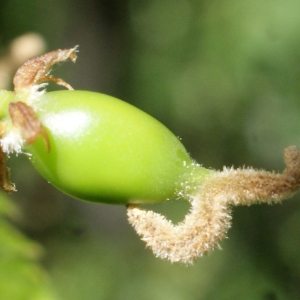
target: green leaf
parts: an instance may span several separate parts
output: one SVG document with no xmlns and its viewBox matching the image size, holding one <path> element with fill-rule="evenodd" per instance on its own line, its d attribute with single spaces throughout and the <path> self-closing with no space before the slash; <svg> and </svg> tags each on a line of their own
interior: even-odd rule
<svg viewBox="0 0 300 300">
<path fill-rule="evenodd" d="M 1 299 L 6 300 L 53 300 L 57 299 L 54 295 L 50 285 L 49 279 L 46 273 L 40 265 L 38 261 L 42 256 L 44 252 L 42 247 L 38 244 L 30 240 L 8 221 L 6 217 L 18 217 L 21 215 L 16 205 L 3 194 L 1 194 L 0 197 L 0 291 Z"/>
</svg>

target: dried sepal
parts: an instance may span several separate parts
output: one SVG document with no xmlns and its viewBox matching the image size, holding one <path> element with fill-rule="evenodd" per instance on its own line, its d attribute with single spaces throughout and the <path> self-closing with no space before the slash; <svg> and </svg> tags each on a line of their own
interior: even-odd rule
<svg viewBox="0 0 300 300">
<path fill-rule="evenodd" d="M 43 138 L 48 152 L 50 149 L 50 145 L 49 141 L 48 136 L 41 122 L 34 111 L 33 108 L 22 102 L 18 101 L 19 102 L 13 102 L 9 104 L 9 112 L 12 122 L 12 124 L 20 130 L 20 134 L 27 144 L 32 144 L 41 134 Z"/>
<path fill-rule="evenodd" d="M 3 191 L 7 193 L 9 193 L 15 191 L 16 191 L 14 184 L 10 182 L 10 175 L 9 168 L 7 168 L 6 163 L 6 155 L 3 151 L 1 146 L 0 148 L 0 186 Z"/>
<path fill-rule="evenodd" d="M 49 74 L 50 71 L 53 65 L 70 59 L 71 61 L 75 62 L 77 57 L 76 53 L 77 49 L 77 45 L 76 47 L 70 49 L 58 50 L 52 51 L 40 56 L 35 57 L 28 60 L 18 69 L 14 77 L 13 82 L 16 92 L 21 89 L 29 88 L 34 85 L 38 85 L 50 81 L 54 82 L 57 84 L 65 87 L 70 90 L 73 89 L 70 85 L 63 80 L 55 77 Z"/>
<path fill-rule="evenodd" d="M 14 77 L 13 81 L 15 89 L 16 99 L 20 99 L 22 101 L 13 102 L 9 104 L 9 113 L 12 123 L 17 130 L 17 131 L 10 127 L 10 132 L 6 132 L 2 136 L 1 142 L 4 152 L 8 153 L 13 152 L 20 153 L 24 141 L 28 144 L 33 143 L 41 134 L 45 142 L 47 150 L 50 151 L 50 146 L 48 136 L 41 122 L 38 118 L 32 106 L 36 100 L 38 100 L 45 90 L 40 90 L 50 81 L 54 82 L 71 90 L 73 89 L 70 85 L 63 80 L 49 74 L 53 65 L 57 63 L 65 61 L 69 59 L 74 62 L 76 61 L 77 46 L 70 49 L 52 51 L 40 56 L 35 57 L 28 60 L 18 69 Z"/>
<path fill-rule="evenodd" d="M 285 149 L 285 158 L 286 168 L 283 173 L 279 174 L 250 169 L 225 169 L 221 172 L 217 172 L 213 175 L 207 178 L 201 185 L 196 195 L 190 199 L 191 205 L 190 213 L 186 215 L 184 221 L 175 225 L 161 215 L 148 210 L 144 210 L 136 206 L 129 206 L 127 210 L 129 221 L 146 244 L 154 253 L 158 257 L 170 260 L 172 262 L 181 262 L 187 264 L 193 263 L 196 259 L 217 247 L 226 234 L 231 225 L 231 218 L 230 209 L 232 205 L 249 205 L 257 203 L 269 203 L 279 202 L 284 199 L 291 197 L 300 187 L 300 150 L 295 146 L 291 146 Z"/>
</svg>

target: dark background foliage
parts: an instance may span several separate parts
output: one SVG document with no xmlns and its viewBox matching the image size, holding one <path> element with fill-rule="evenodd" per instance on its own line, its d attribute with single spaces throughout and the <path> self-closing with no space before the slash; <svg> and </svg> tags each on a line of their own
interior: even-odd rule
<svg viewBox="0 0 300 300">
<path fill-rule="evenodd" d="M 0 3 L 0 47 L 3 56 L 12 39 L 29 32 L 39 33 L 46 42 L 46 51 L 80 45 L 79 58 L 75 65 L 68 63 L 55 69 L 55 75 L 62 77 L 76 89 L 92 90 L 113 95 L 133 104 L 157 118 L 179 136 L 193 158 L 206 167 L 220 169 L 224 166 L 252 165 L 257 168 L 279 171 L 284 167 L 282 150 L 291 143 L 300 146 L 300 18 L 300 2 L 295 0 L 258 1 L 159 0 L 142 1 L 94 0 L 7 0 Z M 161 299 L 165 300 L 212 299 L 259 299 L 263 300 L 300 299 L 300 212 L 299 195 L 277 206 L 238 207 L 233 209 L 233 227 L 229 232 L 228 239 L 222 243 L 222 251 L 217 250 L 190 267 L 170 263 L 156 259 L 127 224 L 124 207 L 91 204 L 68 198 L 47 184 L 32 168 L 26 157 L 10 158 L 13 182 L 17 184 L 18 192 L 10 197 L 22 208 L 24 218 L 17 224 L 28 236 L 42 245 L 45 253 L 41 262 L 47 271 L 58 299 Z M 171 202 L 158 205 L 157 209 L 179 221 L 188 208 L 185 204 Z"/>
</svg>

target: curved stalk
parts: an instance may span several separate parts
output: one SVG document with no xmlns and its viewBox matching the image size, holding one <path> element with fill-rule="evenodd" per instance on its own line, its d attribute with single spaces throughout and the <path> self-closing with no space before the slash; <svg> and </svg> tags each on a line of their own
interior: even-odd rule
<svg viewBox="0 0 300 300">
<path fill-rule="evenodd" d="M 186 215 L 185 220 L 177 225 L 173 224 L 163 216 L 152 211 L 142 209 L 136 206 L 128 206 L 128 217 L 130 222 L 146 244 L 154 253 L 158 257 L 169 260 L 172 262 L 180 262 L 190 264 L 199 257 L 219 246 L 219 242 L 225 237 L 227 231 L 231 225 L 231 219 L 230 208 L 234 205 L 249 205 L 257 203 L 265 203 L 269 204 L 278 202 L 292 196 L 300 187 L 300 152 L 296 146 L 291 146 L 285 149 L 285 157 L 286 169 L 280 174 L 251 169 L 236 169 L 238 170 L 224 168 L 222 172 L 217 172 L 203 181 L 196 195 L 190 198 L 191 207 L 190 213 Z"/>
</svg>

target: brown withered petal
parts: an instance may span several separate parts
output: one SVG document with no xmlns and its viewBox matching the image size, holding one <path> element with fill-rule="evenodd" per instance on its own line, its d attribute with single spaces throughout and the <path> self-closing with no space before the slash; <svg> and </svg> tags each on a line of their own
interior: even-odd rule
<svg viewBox="0 0 300 300">
<path fill-rule="evenodd" d="M 38 84 L 49 81 L 55 82 L 57 84 L 65 87 L 69 89 L 73 89 L 70 85 L 61 79 L 48 74 L 54 64 L 65 61 L 69 59 L 73 62 L 75 62 L 77 57 L 76 53 L 77 47 L 69 49 L 59 50 L 52 51 L 40 56 L 35 57 L 28 60 L 18 69 L 14 77 L 13 82 L 16 91 L 20 89 L 27 88 L 33 85 Z"/>
<path fill-rule="evenodd" d="M 23 102 L 20 101 L 16 102 L 11 102 L 9 105 L 9 112 L 13 125 L 19 129 L 22 137 L 26 142 L 27 144 L 31 144 L 41 135 L 42 135 L 46 145 L 47 150 L 50 151 L 50 146 L 48 136 L 41 122 L 38 118 L 32 107 L 29 106 Z"/>
</svg>

